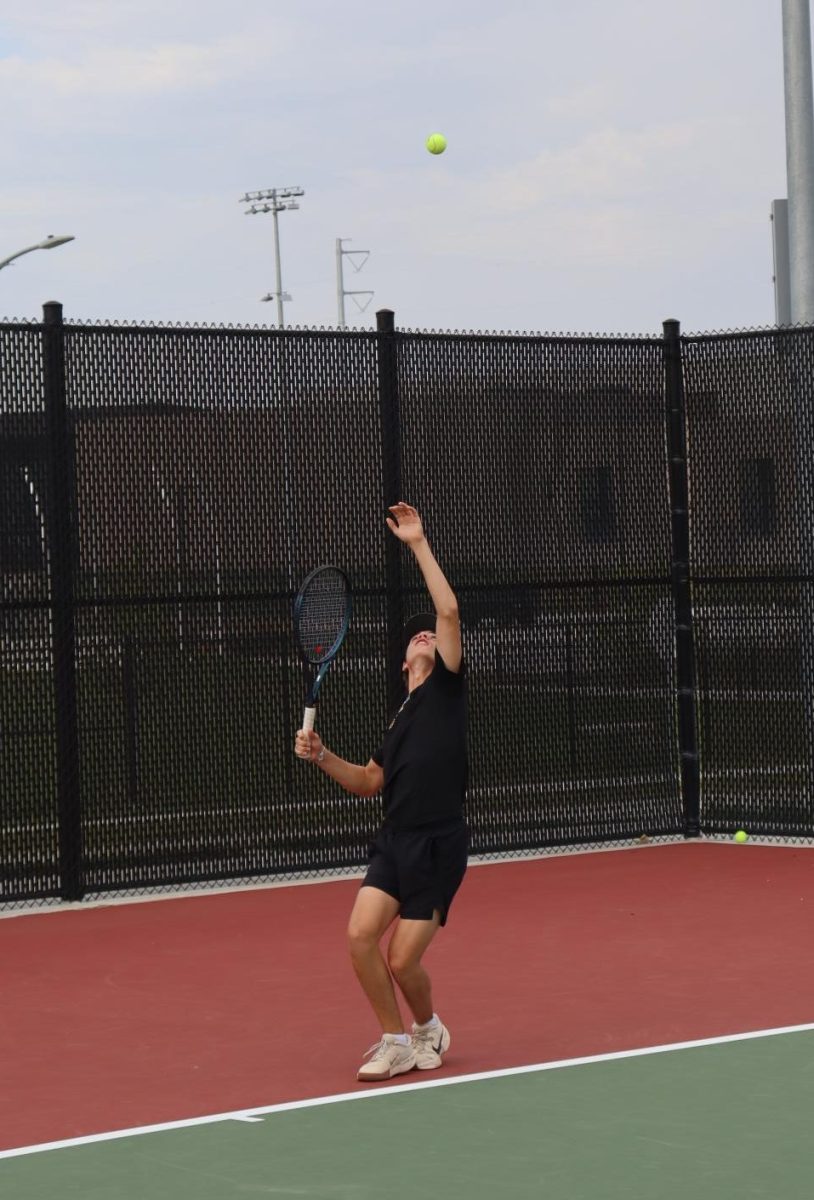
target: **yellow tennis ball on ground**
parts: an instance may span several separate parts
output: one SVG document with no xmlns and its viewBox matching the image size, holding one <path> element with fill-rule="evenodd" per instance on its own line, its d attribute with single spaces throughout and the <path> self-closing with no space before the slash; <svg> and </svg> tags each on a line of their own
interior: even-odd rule
<svg viewBox="0 0 814 1200">
<path fill-rule="evenodd" d="M 444 152 L 447 146 L 447 140 L 443 134 L 437 132 L 429 135 L 426 141 L 426 147 L 429 152 L 434 155 L 438 155 Z"/>
<path fill-rule="evenodd" d="M 734 840 L 738 843 L 745 843 L 748 839 L 748 833 L 744 830 L 737 830 L 734 836 Z"/>
</svg>

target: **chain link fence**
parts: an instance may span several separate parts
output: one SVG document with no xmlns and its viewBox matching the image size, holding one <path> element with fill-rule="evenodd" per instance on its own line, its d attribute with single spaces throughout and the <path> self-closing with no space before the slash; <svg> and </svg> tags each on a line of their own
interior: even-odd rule
<svg viewBox="0 0 814 1200">
<path fill-rule="evenodd" d="M 64 325 L 58 305 L 48 305 L 43 324 L 0 324 L 0 847 L 0 899 L 6 903 L 208 881 L 313 873 L 360 866 L 379 816 L 379 801 L 350 796 L 292 756 L 305 686 L 291 631 L 291 604 L 301 578 L 322 561 L 345 568 L 354 589 L 354 623 L 320 700 L 319 725 L 330 748 L 352 761 L 367 762 L 400 695 L 399 629 L 405 616 L 428 603 L 416 565 L 384 525 L 386 506 L 402 498 L 417 504 L 434 549 L 459 597 L 471 683 L 469 816 L 475 853 L 519 853 L 551 846 L 746 827 L 758 832 L 811 837 L 814 706 L 810 609 L 814 556 L 811 450 L 812 330 L 679 338 L 566 338 L 401 332 L 385 311 L 372 332 L 165 328 Z"/>
</svg>

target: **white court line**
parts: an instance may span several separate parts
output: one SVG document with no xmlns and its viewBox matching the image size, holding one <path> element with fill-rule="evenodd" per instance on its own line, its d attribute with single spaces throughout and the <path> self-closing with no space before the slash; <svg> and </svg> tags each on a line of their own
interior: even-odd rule
<svg viewBox="0 0 814 1200">
<path fill-rule="evenodd" d="M 267 1115 L 357 1100 L 386 1097 L 413 1091 L 601 1063 L 795 1033 L 814 1031 L 814 1023 L 781 1027 L 662 1045 L 495 1070 L 401 1085 L 386 1085 L 370 1090 L 336 1094 L 267 1106 L 120 1130 L 15 1148 L 0 1151 L 0 1160 L 138 1136 L 231 1121 L 258 1122 Z"/>
</svg>

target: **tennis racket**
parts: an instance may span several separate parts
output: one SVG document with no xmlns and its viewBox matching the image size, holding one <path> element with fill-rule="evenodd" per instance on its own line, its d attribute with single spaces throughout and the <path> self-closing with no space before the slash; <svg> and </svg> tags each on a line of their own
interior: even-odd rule
<svg viewBox="0 0 814 1200">
<path fill-rule="evenodd" d="M 340 569 L 327 565 L 313 570 L 303 582 L 295 599 L 293 609 L 294 630 L 300 653 L 306 664 L 317 669 L 307 694 L 302 729 L 308 731 L 313 730 L 318 692 L 328 669 L 339 651 L 349 626 L 352 604 L 348 579 Z"/>
</svg>

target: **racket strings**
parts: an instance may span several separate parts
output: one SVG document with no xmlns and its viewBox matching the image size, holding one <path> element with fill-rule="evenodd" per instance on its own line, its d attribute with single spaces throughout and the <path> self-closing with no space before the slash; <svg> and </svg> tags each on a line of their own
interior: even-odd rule
<svg viewBox="0 0 814 1200">
<path fill-rule="evenodd" d="M 317 663 L 327 658 L 345 630 L 348 602 L 348 591 L 344 575 L 336 569 L 326 569 L 316 574 L 302 594 L 297 616 L 297 635 L 303 655 L 311 662 Z"/>
</svg>

